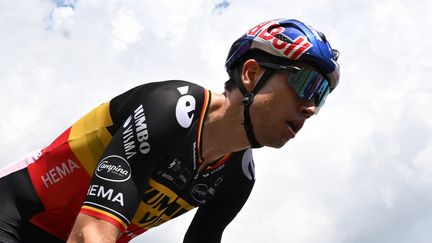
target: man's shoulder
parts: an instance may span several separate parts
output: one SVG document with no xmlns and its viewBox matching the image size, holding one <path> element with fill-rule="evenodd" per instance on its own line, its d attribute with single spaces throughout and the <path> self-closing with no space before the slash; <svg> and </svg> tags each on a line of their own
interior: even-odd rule
<svg viewBox="0 0 432 243">
<path fill-rule="evenodd" d="M 161 91 L 173 90 L 178 89 L 183 87 L 187 87 L 197 91 L 205 89 L 205 88 L 193 82 L 182 80 L 167 80 L 165 81 L 160 81 L 145 83 L 135 87 L 135 88 L 132 89 L 150 92 Z"/>
<path fill-rule="evenodd" d="M 117 106 L 122 108 L 129 103 L 141 103 L 146 102 L 146 103 L 155 105 L 158 104 L 160 105 L 165 103 L 170 104 L 170 102 L 175 102 L 179 97 L 186 95 L 198 96 L 202 95 L 205 88 L 197 84 L 188 81 L 178 80 L 168 80 L 166 81 L 162 81 L 145 83 L 130 89 L 127 91 L 115 97 L 111 101 L 111 106 Z"/>
<path fill-rule="evenodd" d="M 110 102 L 110 108 L 111 114 L 114 118 L 114 120 L 127 118 L 127 115 L 134 111 L 138 107 L 143 106 L 147 111 L 166 112 L 173 109 L 180 108 L 179 105 L 185 103 L 191 107 L 194 105 L 200 105 L 205 98 L 206 89 L 194 83 L 181 80 L 170 80 L 166 81 L 162 81 L 146 83 L 135 87 L 113 98 Z"/>
<path fill-rule="evenodd" d="M 255 179 L 255 167 L 252 150 L 251 148 L 232 153 L 230 159 L 230 160 L 235 163 L 230 163 L 230 161 L 227 161 L 227 166 L 236 167 L 232 169 L 238 171 L 237 173 L 242 173 L 248 181 L 254 181 Z"/>
</svg>

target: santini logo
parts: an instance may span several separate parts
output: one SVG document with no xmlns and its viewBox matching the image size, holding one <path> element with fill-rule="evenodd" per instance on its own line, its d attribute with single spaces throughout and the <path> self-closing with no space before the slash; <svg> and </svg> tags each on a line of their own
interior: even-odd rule
<svg viewBox="0 0 432 243">
<path fill-rule="evenodd" d="M 127 161 L 123 158 L 114 154 L 103 159 L 102 160 L 99 164 L 96 170 L 95 175 L 100 178 L 107 181 L 118 182 L 123 182 L 128 180 L 131 176 L 131 169 Z"/>
</svg>

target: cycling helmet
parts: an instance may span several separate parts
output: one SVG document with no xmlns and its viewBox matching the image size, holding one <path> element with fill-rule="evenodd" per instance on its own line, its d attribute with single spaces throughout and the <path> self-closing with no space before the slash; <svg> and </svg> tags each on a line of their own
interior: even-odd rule
<svg viewBox="0 0 432 243">
<path fill-rule="evenodd" d="M 276 61 L 276 59 L 289 61 L 299 61 L 310 65 L 323 75 L 330 81 L 331 91 L 335 89 L 339 80 L 339 64 L 336 62 L 339 56 L 339 52 L 331 47 L 324 34 L 316 30 L 310 26 L 297 20 L 291 19 L 274 19 L 276 20 L 267 21 L 260 24 L 251 29 L 236 41 L 232 45 L 225 64 L 228 73 L 231 73 L 243 57 L 252 50 L 257 49 L 274 56 Z"/>
<path fill-rule="evenodd" d="M 271 62 L 279 64 L 291 64 L 301 62 L 309 65 L 314 68 L 329 81 L 330 89 L 329 93 L 334 90 L 338 84 L 340 74 L 337 60 L 339 56 L 339 52 L 331 47 L 323 33 L 302 22 L 292 19 L 276 19 L 261 23 L 250 30 L 233 43 L 227 57 L 225 65 L 228 73 L 242 93 L 244 97 L 243 101 L 244 109 L 244 126 L 247 136 L 252 148 L 263 147 L 257 140 L 254 134 L 249 112 L 249 108 L 253 101 L 254 96 L 276 70 L 265 69 L 264 74 L 251 92 L 246 90 L 240 78 L 241 63 L 246 60 L 249 54 L 256 50 L 272 58 Z"/>
</svg>

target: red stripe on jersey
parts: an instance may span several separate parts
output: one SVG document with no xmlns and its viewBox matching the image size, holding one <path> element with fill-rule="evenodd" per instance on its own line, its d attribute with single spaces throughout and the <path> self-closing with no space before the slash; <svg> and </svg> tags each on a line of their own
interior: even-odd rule
<svg viewBox="0 0 432 243">
<path fill-rule="evenodd" d="M 41 213 L 34 215 L 30 221 L 30 222 L 44 230 L 61 239 L 66 241 L 71 231 L 75 221 L 78 211 L 79 210 L 67 209 L 62 210 L 54 211 L 45 211 Z"/>
<path fill-rule="evenodd" d="M 83 206 L 80 211 L 80 213 L 81 213 L 100 219 L 108 222 L 112 224 L 117 228 L 119 229 L 119 231 L 123 233 L 126 229 L 127 225 L 123 222 L 117 217 L 105 211 L 99 210 L 99 209 L 88 206 Z"/>
<path fill-rule="evenodd" d="M 54 209 L 57 210 L 60 208 L 68 207 L 73 200 L 78 197 L 83 199 L 86 194 L 90 180 L 90 177 L 72 151 L 68 142 L 68 136 L 71 129 L 67 129 L 64 133 L 57 138 L 53 143 L 43 150 L 40 158 L 34 163 L 28 166 L 29 174 L 37 193 L 41 200 L 46 210 Z"/>
<path fill-rule="evenodd" d="M 32 222 L 47 231 L 63 239 L 66 239 L 72 227 L 87 192 L 88 186 L 90 181 L 90 177 L 72 151 L 69 145 L 68 139 L 70 128 L 62 134 L 50 145 L 42 151 L 42 156 L 32 164 L 27 167 L 31 179 L 35 189 L 41 201 L 44 206 L 45 210 L 33 218 Z"/>
<path fill-rule="evenodd" d="M 199 126 L 198 126 L 197 145 L 197 152 L 199 163 L 199 165 L 202 161 L 202 150 L 201 152 L 202 144 L 202 133 L 205 115 L 210 103 L 210 98 L 211 92 L 204 88 L 204 100 L 200 116 Z"/>
<path fill-rule="evenodd" d="M 226 155 L 223 157 L 216 163 L 215 164 L 208 167 L 207 166 L 207 170 L 212 170 L 218 167 L 223 164 L 231 157 L 232 153 L 231 153 L 227 155 Z"/>
</svg>

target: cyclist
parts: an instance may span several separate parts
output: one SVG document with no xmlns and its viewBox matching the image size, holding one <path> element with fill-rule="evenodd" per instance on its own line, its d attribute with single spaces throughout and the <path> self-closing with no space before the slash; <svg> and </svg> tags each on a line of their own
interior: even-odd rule
<svg viewBox="0 0 432 243">
<path fill-rule="evenodd" d="M 44 242 L 127 242 L 134 237 L 148 230 L 182 214 L 193 208 L 199 207 L 185 236 L 184 242 L 220 242 L 223 231 L 244 205 L 254 185 L 254 164 L 251 149 L 266 146 L 280 148 L 297 134 L 306 120 L 318 112 L 328 95 L 337 86 L 339 78 L 338 52 L 331 48 L 324 34 L 297 20 L 285 19 L 276 19 L 259 24 L 235 41 L 228 54 L 226 66 L 230 79 L 225 83 L 225 93 L 217 94 L 190 82 L 175 80 L 145 84 L 134 88 L 97 107 L 84 116 L 65 131 L 47 147 L 30 154 L 23 159 L 0 171 L 0 242 L 29 242 L 35 239 Z"/>
</svg>

